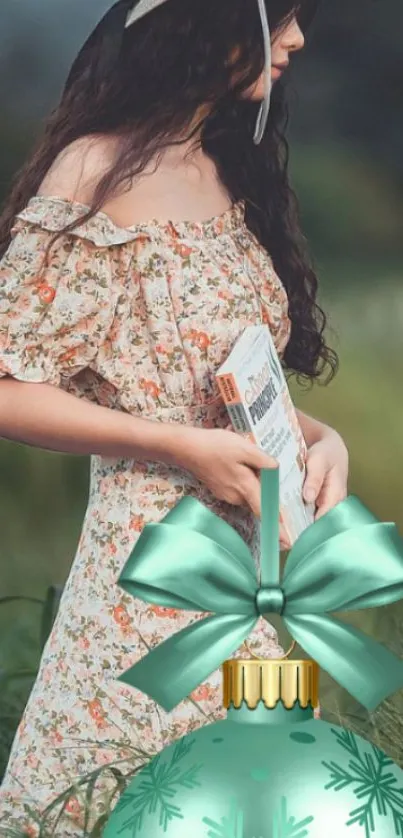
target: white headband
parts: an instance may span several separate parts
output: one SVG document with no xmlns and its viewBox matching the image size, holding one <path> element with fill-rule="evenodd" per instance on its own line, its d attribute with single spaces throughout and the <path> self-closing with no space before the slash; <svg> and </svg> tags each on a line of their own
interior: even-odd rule
<svg viewBox="0 0 403 838">
<path fill-rule="evenodd" d="M 265 4 L 265 0 L 257 0 L 261 19 L 265 53 L 265 68 L 264 72 L 265 80 L 265 95 L 259 111 L 253 140 L 255 144 L 259 144 L 263 136 L 267 123 L 270 108 L 271 88 L 271 45 L 270 32 Z M 125 29 L 142 17 L 165 2 L 167 0 L 139 0 L 135 7 L 129 12 L 125 24 Z"/>
</svg>

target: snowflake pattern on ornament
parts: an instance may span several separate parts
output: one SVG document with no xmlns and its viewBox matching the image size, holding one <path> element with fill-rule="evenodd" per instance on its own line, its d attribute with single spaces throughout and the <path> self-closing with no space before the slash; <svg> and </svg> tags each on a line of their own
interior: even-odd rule
<svg viewBox="0 0 403 838">
<path fill-rule="evenodd" d="M 180 740 L 173 750 L 169 763 L 165 762 L 161 753 L 142 770 L 142 780 L 137 791 L 133 792 L 128 791 L 124 793 L 117 805 L 115 812 L 121 811 L 130 805 L 131 813 L 123 824 L 124 828 L 130 827 L 134 838 L 142 828 L 147 815 L 152 815 L 159 811 L 159 825 L 165 832 L 170 822 L 176 818 L 183 819 L 180 807 L 171 802 L 181 788 L 193 789 L 200 785 L 196 777 L 202 766 L 195 764 L 184 770 L 180 766 L 180 761 L 189 754 L 196 740 Z"/>
<path fill-rule="evenodd" d="M 313 820 L 312 816 L 306 817 L 304 820 L 297 822 L 295 817 L 289 816 L 286 797 L 281 797 L 280 806 L 273 816 L 272 828 L 270 834 L 274 838 L 309 838 L 309 832 L 306 828 Z M 205 838 L 246 838 L 244 830 L 244 811 L 237 806 L 237 801 L 233 799 L 228 817 L 222 818 L 220 824 L 207 818 L 202 819 L 204 823 L 211 828 Z M 254 838 L 268 838 L 268 836 L 257 836 Z"/>
<path fill-rule="evenodd" d="M 387 770 L 389 766 L 394 765 L 393 761 L 376 746 L 368 743 L 368 749 L 365 753 L 361 754 L 355 737 L 350 731 L 341 729 L 331 729 L 339 745 L 352 756 L 346 769 L 333 761 L 322 763 L 330 771 L 331 781 L 325 786 L 326 790 L 332 789 L 337 792 L 351 785 L 356 798 L 361 802 L 359 806 L 350 812 L 346 826 L 357 824 L 362 827 L 366 838 L 370 838 L 376 831 L 375 812 L 381 817 L 391 814 L 396 838 L 403 838 L 403 788 L 396 788 L 397 778 Z"/>
</svg>

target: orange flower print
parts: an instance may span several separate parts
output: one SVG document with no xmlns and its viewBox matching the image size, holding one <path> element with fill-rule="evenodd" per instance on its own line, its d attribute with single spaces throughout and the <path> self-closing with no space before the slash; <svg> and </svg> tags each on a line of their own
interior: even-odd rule
<svg viewBox="0 0 403 838">
<path fill-rule="evenodd" d="M 200 701 L 207 700 L 213 697 L 213 690 L 207 685 L 201 685 L 195 689 L 191 694 L 191 698 L 195 701 Z"/>
<path fill-rule="evenodd" d="M 129 529 L 133 530 L 137 532 L 141 532 L 144 526 L 145 521 L 144 520 L 144 515 L 133 515 L 130 521 L 129 528 Z"/>
<path fill-rule="evenodd" d="M 67 802 L 65 807 L 65 811 L 69 814 L 76 818 L 76 817 L 80 815 L 81 811 L 81 806 L 77 798 L 70 798 Z"/>
<path fill-rule="evenodd" d="M 128 614 L 124 605 L 117 605 L 113 610 L 113 618 L 115 622 L 122 626 L 126 626 L 130 622 L 130 618 Z"/>
<path fill-rule="evenodd" d="M 234 296 L 232 292 L 227 289 L 223 289 L 219 291 L 218 292 L 218 296 L 220 299 L 227 300 L 233 300 Z"/>
<path fill-rule="evenodd" d="M 140 234 L 136 239 L 134 245 L 134 253 L 136 257 L 138 256 L 145 245 L 151 239 L 145 234 Z"/>
<path fill-rule="evenodd" d="M 139 384 L 142 390 L 149 394 L 154 398 L 158 398 L 160 393 L 160 389 L 154 381 L 141 378 Z"/>
<path fill-rule="evenodd" d="M 150 613 L 158 617 L 165 618 L 175 618 L 177 615 L 177 609 L 166 607 L 154 605 L 150 605 L 148 609 L 148 613 Z"/>
<path fill-rule="evenodd" d="M 117 605 L 113 610 L 113 617 L 116 623 L 123 629 L 127 629 L 131 623 L 131 619 L 124 605 Z"/>
<path fill-rule="evenodd" d="M 272 320 L 266 307 L 262 311 L 262 323 L 271 326 L 273 325 Z"/>
<path fill-rule="evenodd" d="M 24 827 L 24 833 L 23 833 L 26 838 L 36 838 L 37 834 L 38 834 L 36 829 L 33 825 L 28 825 Z"/>
<path fill-rule="evenodd" d="M 199 332 L 191 329 L 188 335 L 191 339 L 191 343 L 202 351 L 206 349 L 211 344 L 211 340 L 209 336 L 204 332 Z"/>
<path fill-rule="evenodd" d="M 101 703 L 98 699 L 94 699 L 88 703 L 88 707 L 89 713 L 95 722 L 98 728 L 101 729 L 106 727 L 106 723 L 103 709 Z"/>
<path fill-rule="evenodd" d="M 75 357 L 76 353 L 76 349 L 75 348 L 71 348 L 61 355 L 59 359 L 60 362 L 66 362 L 70 360 Z"/>
<path fill-rule="evenodd" d="M 206 333 L 200 332 L 197 339 L 197 346 L 202 350 L 207 349 L 207 347 L 211 344 L 211 340 L 209 336 Z"/>
<path fill-rule="evenodd" d="M 38 285 L 38 291 L 39 297 L 42 302 L 46 304 L 50 304 L 54 299 L 56 295 L 55 289 L 43 282 Z"/>
<path fill-rule="evenodd" d="M 185 259 L 189 257 L 192 252 L 192 249 L 187 246 L 179 243 L 174 246 L 175 251 L 181 258 Z"/>
</svg>

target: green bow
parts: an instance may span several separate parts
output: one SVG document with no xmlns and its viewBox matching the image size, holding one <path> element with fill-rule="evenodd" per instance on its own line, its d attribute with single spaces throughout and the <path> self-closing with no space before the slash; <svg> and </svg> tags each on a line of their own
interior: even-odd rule
<svg viewBox="0 0 403 838">
<path fill-rule="evenodd" d="M 328 612 L 353 610 L 381 606 L 403 598 L 403 541 L 393 523 L 380 523 L 356 497 L 350 496 L 305 530 L 289 552 L 280 585 L 279 540 L 279 469 L 261 471 L 262 518 L 261 525 L 261 579 L 259 584 L 254 561 L 248 546 L 233 528 L 194 498 L 185 497 L 158 523 L 145 526 L 120 576 L 119 584 L 132 595 L 157 605 L 213 614 L 180 631 L 153 649 L 119 679 L 147 694 L 167 710 L 173 709 L 243 644 L 260 616 L 280 613 L 290 634 L 311 657 L 357 700 L 368 709 L 373 709 L 385 698 L 403 687 L 403 662 L 383 646 L 356 629 L 328 616 Z"/>
</svg>

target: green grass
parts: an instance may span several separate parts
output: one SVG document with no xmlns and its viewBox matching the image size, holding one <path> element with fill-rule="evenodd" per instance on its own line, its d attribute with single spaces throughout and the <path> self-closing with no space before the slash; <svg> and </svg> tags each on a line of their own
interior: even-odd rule
<svg viewBox="0 0 403 838">
<path fill-rule="evenodd" d="M 3 774 L 14 735 L 36 676 L 42 650 L 50 633 L 56 615 L 62 588 L 51 586 L 43 599 L 32 597 L 0 597 L 0 614 L 2 621 L 2 629 L 0 645 L 0 779 Z M 10 616 L 13 610 L 15 612 L 11 620 Z"/>
<path fill-rule="evenodd" d="M 327 388 L 317 388 L 312 393 L 298 394 L 294 397 L 298 407 L 338 429 L 348 445 L 350 457 L 350 492 L 358 494 L 362 501 L 368 505 L 379 518 L 396 522 L 403 532 L 402 484 L 401 467 L 403 460 L 403 436 L 401 430 L 401 418 L 403 414 L 403 389 L 399 385 L 398 375 L 394 376 L 393 363 L 381 353 L 369 355 L 367 350 L 344 352 L 341 374 Z"/>
<path fill-rule="evenodd" d="M 78 541 L 87 500 L 89 463 L 88 458 L 69 456 L 43 451 L 1 440 L 0 449 L 1 482 L 0 487 L 0 518 L 2 530 L 2 557 L 0 571 L 0 590 L 10 594 L 19 594 L 23 591 L 40 597 L 49 585 L 64 582 L 70 567 Z"/>
</svg>

